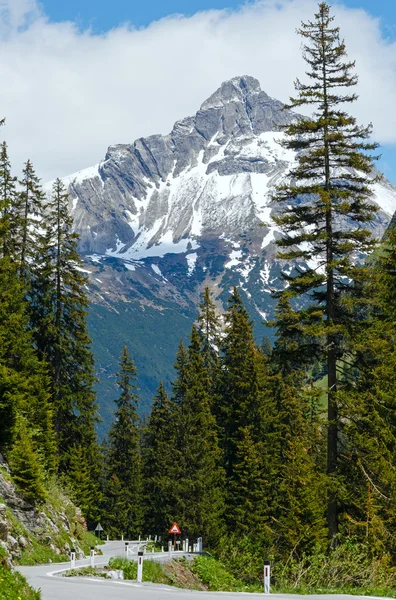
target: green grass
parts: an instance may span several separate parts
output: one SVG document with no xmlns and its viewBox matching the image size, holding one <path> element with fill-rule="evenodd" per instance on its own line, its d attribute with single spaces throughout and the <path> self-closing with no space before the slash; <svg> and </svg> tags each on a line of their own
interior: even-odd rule
<svg viewBox="0 0 396 600">
<path fill-rule="evenodd" d="M 34 590 L 28 586 L 27 582 L 20 574 L 0 565 L 0 596 L 1 600 L 40 600 L 41 596 L 40 592 Z"/>
<path fill-rule="evenodd" d="M 144 560 L 143 569 L 143 581 L 155 583 L 170 584 L 171 582 L 170 578 L 166 575 L 160 563 L 148 560 Z M 116 570 L 122 570 L 124 573 L 124 579 L 129 580 L 137 580 L 137 563 L 133 561 L 129 561 L 123 558 L 114 558 L 109 561 L 109 567 Z"/>
<path fill-rule="evenodd" d="M 63 576 L 66 577 L 88 577 L 92 576 L 97 577 L 107 578 L 107 574 L 103 569 L 99 569 L 95 567 L 88 566 L 80 569 L 72 569 L 65 572 Z"/>
<path fill-rule="evenodd" d="M 225 591 L 248 592 L 262 592 L 262 585 L 260 582 L 247 584 L 235 578 L 220 561 L 213 557 L 201 555 L 195 558 L 190 568 L 193 573 L 199 577 L 200 581 L 212 591 Z"/>
</svg>

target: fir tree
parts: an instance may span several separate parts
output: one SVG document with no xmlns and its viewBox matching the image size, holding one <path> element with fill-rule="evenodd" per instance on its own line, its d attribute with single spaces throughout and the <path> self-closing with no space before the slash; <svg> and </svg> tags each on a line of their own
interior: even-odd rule
<svg viewBox="0 0 396 600">
<path fill-rule="evenodd" d="M 9 459 L 13 480 L 27 501 L 33 504 L 44 501 L 46 497 L 44 482 L 44 474 L 43 465 L 32 432 L 32 424 L 20 415 L 16 420 L 14 435 L 14 441 L 13 446 L 9 454 Z"/>
<path fill-rule="evenodd" d="M 205 287 L 201 303 L 199 304 L 200 312 L 197 321 L 197 326 L 201 339 L 201 351 L 207 376 L 207 390 L 210 395 L 214 397 L 217 392 L 217 384 L 219 376 L 220 363 L 219 352 L 221 337 L 220 338 L 221 328 L 220 319 L 215 305 L 211 297 L 209 287 Z"/>
<path fill-rule="evenodd" d="M 178 390 L 178 415 L 176 448 L 180 457 L 179 470 L 180 474 L 177 489 L 176 517 L 180 525 L 189 538 L 202 535 L 207 543 L 214 543 L 221 533 L 224 508 L 224 472 L 221 466 L 221 453 L 219 448 L 216 422 L 211 410 L 211 401 L 207 384 L 207 371 L 202 353 L 201 338 L 195 325 L 192 330 L 191 339 L 187 354 L 183 356 L 183 362 L 178 362 L 180 382 L 174 388 Z"/>
<path fill-rule="evenodd" d="M 263 353 L 256 348 L 251 322 L 237 289 L 234 287 L 225 317 L 226 323 L 225 335 L 222 346 L 222 361 L 221 394 L 219 402 L 215 408 L 221 434 L 220 440 L 229 490 L 227 497 L 227 525 L 233 529 L 243 527 L 246 520 L 253 526 L 252 519 L 256 523 L 255 532 L 259 532 L 263 517 L 265 495 L 255 514 L 250 513 L 252 505 L 257 506 L 257 495 L 265 480 L 264 470 L 266 463 L 270 464 L 267 451 L 271 443 L 266 444 L 270 423 L 266 408 L 268 398 L 266 394 L 267 363 Z M 260 457 L 259 464 L 256 457 Z"/>
<path fill-rule="evenodd" d="M 297 97 L 290 100 L 289 109 L 307 105 L 317 108 L 312 117 L 300 117 L 285 129 L 284 147 L 297 150 L 297 165 L 290 173 L 291 183 L 279 187 L 275 200 L 288 205 L 275 220 L 287 235 L 279 241 L 280 246 L 287 249 L 280 256 L 304 263 L 304 269 L 298 268 L 297 276 L 286 276 L 290 292 L 295 295 L 307 294 L 311 296 L 311 309 L 302 313 L 302 318 L 308 319 L 307 334 L 324 339 L 323 351 L 326 355 L 328 376 L 328 476 L 333 479 L 333 487 L 337 488 L 338 444 L 339 419 L 337 401 L 337 362 L 345 357 L 345 336 L 354 319 L 350 299 L 346 293 L 351 289 L 351 280 L 358 289 L 365 270 L 354 264 L 355 257 L 370 250 L 373 244 L 369 231 L 362 226 L 372 219 L 375 209 L 369 200 L 372 194 L 369 179 L 373 163 L 368 152 L 377 146 L 367 141 L 372 129 L 358 126 L 355 119 L 344 110 L 343 106 L 356 100 L 357 96 L 349 90 L 357 84 L 357 77 L 352 74 L 355 63 L 347 60 L 344 42 L 339 38 L 339 28 L 333 27 L 329 4 L 321 2 L 313 22 L 303 23 L 298 33 L 305 39 L 304 58 L 309 67 L 309 84 L 296 81 Z M 336 493 L 330 493 L 328 505 L 329 538 L 335 543 L 338 528 L 338 514 Z M 310 311 L 314 315 L 315 325 L 310 324 Z M 309 266 L 310 261 L 315 261 L 315 266 Z"/>
<path fill-rule="evenodd" d="M 178 408 L 169 398 L 161 382 L 154 398 L 150 415 L 144 431 L 143 458 L 145 522 L 146 532 L 164 536 L 168 534 L 169 526 L 176 518 L 176 510 L 178 486 L 180 475 L 181 456 L 176 444 L 176 440 L 178 433 Z"/>
<path fill-rule="evenodd" d="M 23 278 L 26 279 L 28 270 L 34 268 L 34 259 L 37 247 L 38 239 L 37 228 L 42 225 L 42 221 L 45 199 L 45 195 L 40 186 L 40 181 L 33 168 L 31 161 L 29 160 L 24 164 L 23 176 L 19 183 L 21 187 L 14 209 L 16 222 L 15 233 L 17 248 L 17 259 L 19 270 Z"/>
<path fill-rule="evenodd" d="M 2 256 L 10 255 L 13 260 L 15 257 L 15 247 L 14 235 L 15 231 L 14 222 L 12 218 L 12 209 L 16 200 L 16 186 L 17 178 L 11 174 L 11 166 L 8 155 L 8 150 L 6 142 L 2 142 L 0 149 L 0 206 L 1 224 L 0 235 L 2 243 Z M 5 122 L 0 120 L 0 126 Z"/>
<path fill-rule="evenodd" d="M 114 534 L 123 534 L 132 539 L 141 532 L 143 514 L 142 509 L 142 469 L 140 443 L 139 420 L 137 412 L 138 400 L 136 380 L 137 380 L 137 370 L 126 346 L 124 346 L 120 357 L 118 377 L 117 382 L 120 389 L 120 395 L 116 402 L 115 421 L 110 429 L 107 461 L 106 513 L 107 529 Z"/>
<path fill-rule="evenodd" d="M 68 211 L 68 196 L 62 182 L 58 179 L 54 184 L 51 198 L 46 207 L 45 229 L 42 235 L 36 257 L 37 264 L 32 291 L 31 318 L 35 342 L 39 355 L 49 363 L 55 428 L 57 436 L 61 472 L 66 472 L 74 449 L 79 447 L 92 448 L 86 455 L 92 457 L 91 470 L 95 474 L 99 460 L 95 429 L 95 424 L 98 420 L 95 394 L 93 388 L 95 381 L 93 356 L 90 348 L 91 342 L 87 328 L 87 318 L 88 300 L 85 288 L 88 280 L 81 271 L 81 260 L 77 251 L 78 235 L 72 232 L 72 220 Z M 97 476 L 93 475 L 93 482 Z"/>
<path fill-rule="evenodd" d="M 222 367 L 221 398 L 215 409 L 222 432 L 222 437 L 221 441 L 224 454 L 224 460 L 227 476 L 232 476 L 235 461 L 238 430 L 247 426 L 251 426 L 259 432 L 261 421 L 261 407 L 260 380 L 259 355 L 255 345 L 252 325 L 237 288 L 234 288 L 233 292 L 229 299 L 228 309 L 225 315 L 226 327 L 225 334 L 222 345 Z"/>
<path fill-rule="evenodd" d="M 49 470 L 53 470 L 56 464 L 56 449 L 52 419 L 52 412 L 49 400 L 49 383 L 45 364 L 38 360 L 33 347 L 31 334 L 28 330 L 27 306 L 25 300 L 25 287 L 19 276 L 13 253 L 14 245 L 11 227 L 10 211 L 14 200 L 15 179 L 11 174 L 7 153 L 7 146 L 3 144 L 1 150 L 0 181 L 0 247 L 2 251 L 0 255 L 0 447 L 6 454 L 13 444 L 18 418 L 24 419 L 29 423 L 36 450 L 42 455 L 43 463 Z"/>
<path fill-rule="evenodd" d="M 396 357 L 396 232 L 391 227 L 387 233 L 380 254 L 369 261 L 370 279 L 365 288 L 365 293 L 372 305 L 367 311 L 359 335 L 354 338 L 350 360 L 349 376 L 342 390 L 338 393 L 340 408 L 342 445 L 339 460 L 339 469 L 342 486 L 344 521 L 350 532 L 358 539 L 368 540 L 375 551 L 396 550 L 393 541 L 394 528 L 396 472 L 395 467 L 396 435 L 395 405 L 396 391 L 394 368 Z"/>
</svg>

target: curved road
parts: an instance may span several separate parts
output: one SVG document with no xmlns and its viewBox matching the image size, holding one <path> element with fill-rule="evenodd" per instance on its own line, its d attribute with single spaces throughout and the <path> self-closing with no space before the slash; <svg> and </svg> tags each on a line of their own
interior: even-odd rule
<svg viewBox="0 0 396 600">
<path fill-rule="evenodd" d="M 193 595 L 197 595 L 200 600 L 213 600 L 217 596 L 221 596 L 231 600 L 243 597 L 253 600 L 259 598 L 263 599 L 263 594 L 253 594 L 225 592 L 207 592 L 187 590 L 147 583 L 137 584 L 139 583 L 107 580 L 103 579 L 99 580 L 86 578 L 62 578 L 59 573 L 70 567 L 70 563 L 64 563 L 31 567 L 19 567 L 18 569 L 27 579 L 34 588 L 42 590 L 42 600 L 166 600 L 174 596 L 179 600 L 191 600 Z M 295 598 L 311 600 L 367 600 L 367 597 L 340 595 L 323 596 L 318 595 L 300 596 L 289 594 L 271 594 L 272 600 L 297 600 Z M 124 542 L 109 542 L 102 546 L 103 556 L 95 556 L 95 566 L 107 564 L 111 557 L 124 556 Z M 90 565 L 90 559 L 76 560 L 76 566 L 86 566 Z M 156 558 L 165 559 L 169 556 L 165 554 Z M 180 551 L 177 556 L 184 556 Z M 383 598 L 379 600 L 387 600 Z"/>
</svg>

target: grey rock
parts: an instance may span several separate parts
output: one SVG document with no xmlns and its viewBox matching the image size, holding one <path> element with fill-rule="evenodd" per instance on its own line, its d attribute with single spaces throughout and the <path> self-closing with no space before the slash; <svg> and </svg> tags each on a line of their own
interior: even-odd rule
<svg viewBox="0 0 396 600">
<path fill-rule="evenodd" d="M 8 524 L 6 520 L 2 518 L 0 518 L 0 540 L 2 541 L 6 541 L 8 536 L 9 530 Z"/>
<path fill-rule="evenodd" d="M 124 580 L 124 575 L 122 570 L 111 570 L 106 573 L 107 578 L 114 580 Z"/>
<path fill-rule="evenodd" d="M 257 198 L 253 193 L 253 176 L 265 175 L 269 191 L 280 182 L 288 170 L 289 162 L 281 158 L 281 152 L 274 151 L 273 136 L 266 140 L 265 136 L 296 119 L 299 115 L 283 109 L 283 104 L 262 90 L 257 79 L 244 75 L 227 81 L 202 104 L 196 115 L 176 122 L 170 134 L 164 136 L 158 135 L 138 139 L 134 143 L 109 146 L 103 162 L 94 169 L 71 176 L 66 179 L 72 203 L 75 228 L 80 235 L 80 250 L 83 255 L 113 253 L 121 257 L 140 258 L 143 250 L 153 249 L 164 238 L 176 244 L 185 239 L 197 239 L 222 235 L 237 241 L 242 230 L 260 227 L 261 214 L 257 207 Z M 373 230 L 382 231 L 390 217 L 379 211 Z M 230 185 L 229 197 L 218 197 L 222 185 Z M 203 215 L 199 232 L 194 221 L 194 214 Z M 387 182 L 394 194 L 396 207 L 396 189 Z M 271 207 L 272 214 L 276 212 L 276 207 Z"/>
<path fill-rule="evenodd" d="M 1 559 L 1 565 L 2 563 L 5 567 L 10 568 L 12 567 L 12 558 L 9 553 L 9 549 L 6 542 L 2 540 L 0 540 L 0 547 L 3 551 L 3 555 Z"/>
<path fill-rule="evenodd" d="M 24 549 L 25 548 L 28 546 L 28 542 L 24 536 L 20 536 L 22 537 L 19 537 L 18 542 L 19 546 Z"/>
</svg>

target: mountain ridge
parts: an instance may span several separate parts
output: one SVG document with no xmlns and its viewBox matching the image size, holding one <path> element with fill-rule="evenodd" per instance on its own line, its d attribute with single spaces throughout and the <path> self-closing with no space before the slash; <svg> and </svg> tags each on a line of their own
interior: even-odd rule
<svg viewBox="0 0 396 600">
<path fill-rule="evenodd" d="M 107 340 L 112 339 L 111 352 L 100 331 L 106 320 L 116 329 L 120 350 L 122 342 L 129 345 L 143 374 L 144 404 L 148 405 L 160 378 L 169 383 L 172 376 L 171 366 L 179 337 L 187 335 L 196 314 L 199 295 L 204 285 L 210 286 L 220 306 L 224 306 L 230 289 L 234 284 L 240 287 L 259 336 L 266 333 L 261 323 L 273 317 L 274 301 L 270 292 L 282 286 L 281 271 L 291 272 L 295 264 L 276 259 L 276 240 L 281 234 L 271 218 L 279 208 L 271 202 L 271 193 L 286 175 L 295 158 L 294 152 L 285 149 L 277 142 L 283 135 L 280 129 L 298 116 L 262 90 L 257 79 L 243 75 L 224 82 L 201 106 L 195 115 L 177 121 L 169 134 L 140 138 L 133 143 L 110 146 L 101 164 L 64 178 L 71 200 L 70 205 L 76 230 L 80 235 L 80 248 L 90 280 L 91 330 L 99 369 L 111 383 L 101 384 L 99 396 L 102 408 L 107 406 L 114 388 L 117 355 L 112 330 L 108 331 Z M 396 188 L 385 179 L 374 185 L 375 198 L 380 208 L 371 226 L 373 233 L 381 237 L 396 209 Z M 153 329 L 163 327 L 168 332 L 169 344 L 165 338 L 157 348 Z M 126 325 L 120 332 L 115 310 Z M 150 340 L 152 356 L 146 351 L 144 339 Z M 134 339 L 133 328 L 140 333 Z"/>
</svg>

